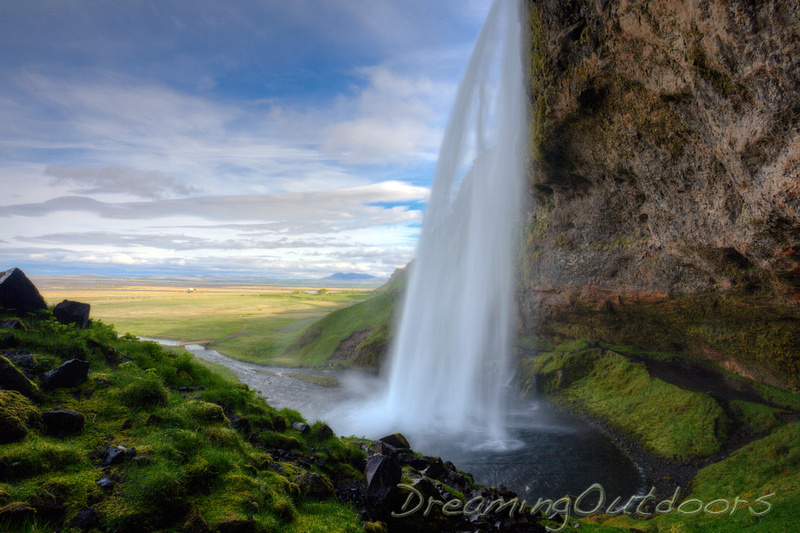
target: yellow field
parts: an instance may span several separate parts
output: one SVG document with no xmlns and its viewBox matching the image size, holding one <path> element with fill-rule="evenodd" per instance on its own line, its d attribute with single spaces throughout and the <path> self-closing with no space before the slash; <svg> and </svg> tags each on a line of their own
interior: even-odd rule
<svg viewBox="0 0 800 533">
<path fill-rule="evenodd" d="M 31 278 L 49 305 L 53 305 L 65 299 L 81 301 L 91 305 L 91 317 L 113 325 L 119 333 L 186 341 L 213 341 L 236 335 L 254 332 L 273 332 L 310 319 L 319 318 L 335 309 L 354 304 L 369 297 L 372 289 L 327 287 L 328 294 L 316 294 L 318 287 L 271 285 L 209 283 L 187 283 L 151 281 L 38 278 Z"/>
</svg>

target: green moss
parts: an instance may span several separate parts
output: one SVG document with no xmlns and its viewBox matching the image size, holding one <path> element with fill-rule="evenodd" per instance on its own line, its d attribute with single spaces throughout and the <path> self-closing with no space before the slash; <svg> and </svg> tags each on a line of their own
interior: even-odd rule
<svg viewBox="0 0 800 533">
<path fill-rule="evenodd" d="M 532 369 L 542 391 L 555 402 L 576 411 L 588 413 L 624 433 L 635 438 L 649 451 L 655 455 L 667 458 L 707 457 L 717 452 L 726 438 L 728 421 L 722 407 L 709 395 L 687 391 L 652 377 L 641 364 L 633 363 L 617 354 L 596 349 L 578 351 L 562 350 L 536 357 Z M 529 377 L 531 367 L 527 366 Z"/>
<path fill-rule="evenodd" d="M 755 435 L 760 436 L 767 435 L 782 424 L 781 420 L 775 416 L 780 410 L 763 405 L 750 402 L 736 400 L 730 402 L 730 407 L 735 416 L 746 421 L 746 422 Z"/>
<path fill-rule="evenodd" d="M 0 481 L 13 481 L 46 473 L 65 472 L 75 472 L 87 467 L 89 463 L 85 449 L 70 442 L 64 442 L 51 438 L 30 436 L 24 443 L 7 444 L 0 447 Z"/>
<path fill-rule="evenodd" d="M 657 302 L 630 302 L 623 296 L 620 303 L 613 303 L 601 309 L 578 302 L 557 309 L 539 326 L 537 334 L 547 340 L 559 342 L 564 339 L 588 337 L 619 345 L 630 345 L 649 352 L 659 351 L 676 353 L 701 359 L 732 360 L 762 381 L 788 389 L 800 387 L 800 353 L 797 349 L 797 340 L 800 336 L 800 323 L 796 310 L 774 299 L 757 295 L 732 293 L 728 295 L 717 293 L 710 295 L 701 294 L 677 296 Z"/>
<path fill-rule="evenodd" d="M 38 408 L 31 403 L 26 397 L 16 391 L 4 390 L 0 390 L 0 444 L 5 444 L 22 440 L 28 433 L 29 427 L 35 427 L 40 425 L 41 421 L 41 414 Z"/>
<path fill-rule="evenodd" d="M 343 479 L 360 479 L 362 474 L 354 469 L 364 453 L 315 427 L 315 431 L 302 435 L 289 424 L 303 419 L 297 411 L 273 409 L 248 388 L 224 379 L 198 364 L 187 354 L 168 353 L 154 343 L 142 343 L 130 337 L 118 338 L 113 329 L 101 323 L 86 330 L 54 327 L 52 323 L 32 319 L 20 348 L 30 350 L 35 346 L 63 347 L 58 335 L 68 336 L 68 344 L 97 343 L 88 355 L 92 372 L 84 385 L 68 390 L 59 389 L 45 393 L 39 408 L 13 391 L 0 391 L 0 409 L 32 426 L 23 443 L 0 445 L 0 504 L 24 502 L 63 506 L 61 515 L 36 514 L 19 527 L 0 523 L 2 531 L 76 531 L 61 527 L 90 505 L 98 514 L 98 530 L 137 533 L 141 531 L 179 531 L 184 525 L 215 528 L 243 525 L 256 531 L 274 531 L 304 517 L 305 499 L 291 479 L 308 472 L 331 474 Z M 61 440 L 41 436 L 36 428 L 38 409 L 71 408 L 83 412 L 87 422 L 83 433 Z M 345 530 L 358 523 L 349 507 L 326 501 L 329 530 Z M 123 445 L 132 452 L 121 463 L 99 468 L 106 446 Z M 247 418 L 254 446 L 229 427 L 228 411 Z M 295 462 L 276 463 L 258 446 L 303 452 Z M 324 463 L 321 468 L 303 463 L 310 447 L 309 440 Z M 109 361 L 107 355 L 116 351 L 130 356 L 126 364 Z M 191 396 L 168 390 L 190 383 L 197 388 Z M 112 479 L 112 488 L 101 489 L 96 483 L 102 476 Z"/>
</svg>

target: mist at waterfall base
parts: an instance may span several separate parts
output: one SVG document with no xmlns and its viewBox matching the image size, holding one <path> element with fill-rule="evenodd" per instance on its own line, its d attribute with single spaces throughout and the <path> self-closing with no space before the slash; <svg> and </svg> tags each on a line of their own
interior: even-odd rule
<svg viewBox="0 0 800 533">
<path fill-rule="evenodd" d="M 514 240 L 521 221 L 525 161 L 528 149 L 528 121 L 523 52 L 527 15 L 522 2 L 494 0 L 459 87 L 442 144 L 414 264 L 410 272 L 405 299 L 387 365 L 388 373 L 373 381 L 354 376 L 342 383 L 359 399 L 326 408 L 318 414 L 340 434 L 376 438 L 399 431 L 406 436 L 416 451 L 441 456 L 474 475 L 480 484 L 505 485 L 521 494 L 529 491 L 578 494 L 594 481 L 619 494 L 634 492 L 642 482 L 633 464 L 599 433 L 536 402 L 521 400 L 512 382 L 508 359 L 513 302 Z"/>
</svg>

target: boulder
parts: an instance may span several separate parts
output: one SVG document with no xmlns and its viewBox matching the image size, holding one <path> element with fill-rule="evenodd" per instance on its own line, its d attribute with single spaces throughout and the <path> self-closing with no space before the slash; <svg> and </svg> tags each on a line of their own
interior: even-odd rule
<svg viewBox="0 0 800 533">
<path fill-rule="evenodd" d="M 398 432 L 378 439 L 378 441 L 389 445 L 399 450 L 402 449 L 410 449 L 411 447 L 408 441 L 402 434 Z"/>
<path fill-rule="evenodd" d="M 0 523 L 2 523 L 9 527 L 19 527 L 31 522 L 36 515 L 36 511 L 28 502 L 14 502 L 0 508 Z"/>
<path fill-rule="evenodd" d="M 316 431 L 316 439 L 321 442 L 333 436 L 334 434 L 333 430 L 326 424 L 321 424 Z"/>
<path fill-rule="evenodd" d="M 314 499 L 321 500 L 334 499 L 335 495 L 334 487 L 330 481 L 319 474 L 302 472 L 295 480 L 303 496 Z"/>
<path fill-rule="evenodd" d="M 385 508 L 390 499 L 397 491 L 397 484 L 401 481 L 402 469 L 399 463 L 393 458 L 387 455 L 375 454 L 368 458 L 365 471 L 366 485 L 366 492 L 368 505 L 373 508 Z"/>
<path fill-rule="evenodd" d="M 91 506 L 80 511 L 73 519 L 69 521 L 68 526 L 71 527 L 86 531 L 96 527 L 100 523 L 100 518 L 97 512 Z"/>
<path fill-rule="evenodd" d="M 41 415 L 38 409 L 30 401 L 17 391 L 3 390 L 0 393 L 0 444 L 5 444 L 22 441 L 28 433 L 28 426 L 36 426 L 39 424 Z"/>
<path fill-rule="evenodd" d="M 102 453 L 102 460 L 101 462 L 102 466 L 110 466 L 121 463 L 127 459 L 133 459 L 136 454 L 136 448 L 129 448 L 119 445 L 117 446 L 109 446 L 104 449 Z"/>
<path fill-rule="evenodd" d="M 300 434 L 304 434 L 306 433 L 310 430 L 310 426 L 308 424 L 301 422 L 294 422 L 290 425 L 302 433 Z"/>
<path fill-rule="evenodd" d="M 0 356 L 0 389 L 16 391 L 35 401 L 41 400 L 41 393 L 38 387 L 32 382 L 15 366 L 5 357 Z"/>
<path fill-rule="evenodd" d="M 55 317 L 61 324 L 74 324 L 81 328 L 89 327 L 90 323 L 89 317 L 90 311 L 90 304 L 68 300 L 64 300 L 56 305 L 53 311 Z"/>
<path fill-rule="evenodd" d="M 42 412 L 42 421 L 46 434 L 59 438 L 63 438 L 70 435 L 80 434 L 83 431 L 85 423 L 85 418 L 83 414 L 77 411 L 68 409 L 60 409 L 62 410 L 46 411 Z"/>
<path fill-rule="evenodd" d="M 14 309 L 21 313 L 31 313 L 40 310 L 47 310 L 47 306 L 45 301 L 35 286 L 25 275 L 19 268 L 13 268 L 0 274 L 0 307 L 7 309 Z"/>
<path fill-rule="evenodd" d="M 41 375 L 41 382 L 44 389 L 64 388 L 75 387 L 86 381 L 89 369 L 89 363 L 78 359 L 73 359 L 66 362 L 56 369 L 46 372 Z"/>
</svg>

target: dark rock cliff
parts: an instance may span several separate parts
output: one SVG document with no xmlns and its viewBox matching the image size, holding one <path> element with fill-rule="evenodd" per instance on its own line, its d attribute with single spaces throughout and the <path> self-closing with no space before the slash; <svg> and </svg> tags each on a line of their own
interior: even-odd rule
<svg viewBox="0 0 800 533">
<path fill-rule="evenodd" d="M 800 385 L 800 108 L 800 3 L 735 0 L 670 1 L 533 0 L 529 1 L 531 106 L 532 110 L 530 188 L 532 201 L 526 229 L 519 288 L 520 333 L 549 337 L 585 335 L 683 352 L 713 361 L 733 371 L 786 388 Z"/>
</svg>

